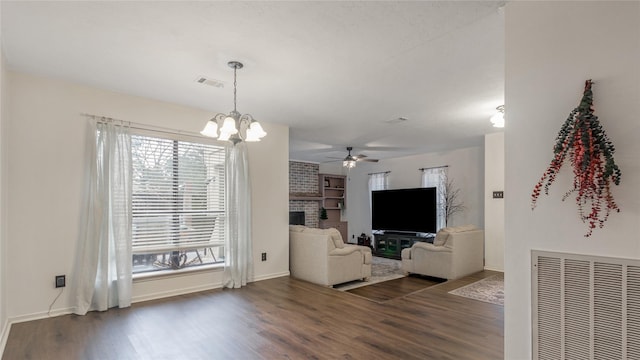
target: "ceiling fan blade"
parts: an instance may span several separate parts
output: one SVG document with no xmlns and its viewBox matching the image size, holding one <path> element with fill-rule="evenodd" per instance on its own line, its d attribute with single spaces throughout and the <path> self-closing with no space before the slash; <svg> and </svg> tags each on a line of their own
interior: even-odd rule
<svg viewBox="0 0 640 360">
<path fill-rule="evenodd" d="M 368 159 L 361 158 L 357 159 L 357 161 L 372 162 L 377 162 L 380 160 L 376 159 Z"/>
</svg>

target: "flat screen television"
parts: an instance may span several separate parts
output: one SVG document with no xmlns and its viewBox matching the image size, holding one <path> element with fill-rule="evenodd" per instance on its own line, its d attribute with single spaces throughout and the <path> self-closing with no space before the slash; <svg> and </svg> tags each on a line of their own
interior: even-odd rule
<svg viewBox="0 0 640 360">
<path fill-rule="evenodd" d="M 385 190 L 372 191 L 372 229 L 379 231 L 391 231 L 421 233 L 436 233 L 437 214 L 436 187 L 430 187 L 428 188 L 417 188 Z"/>
</svg>

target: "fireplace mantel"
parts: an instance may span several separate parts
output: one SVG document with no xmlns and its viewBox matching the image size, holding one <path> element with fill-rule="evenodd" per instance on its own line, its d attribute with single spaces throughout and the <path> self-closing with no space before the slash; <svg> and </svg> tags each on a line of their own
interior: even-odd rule
<svg viewBox="0 0 640 360">
<path fill-rule="evenodd" d="M 323 199 L 322 195 L 319 193 L 290 193 L 289 196 L 289 200 L 296 200 L 315 201 L 322 201 Z"/>
</svg>

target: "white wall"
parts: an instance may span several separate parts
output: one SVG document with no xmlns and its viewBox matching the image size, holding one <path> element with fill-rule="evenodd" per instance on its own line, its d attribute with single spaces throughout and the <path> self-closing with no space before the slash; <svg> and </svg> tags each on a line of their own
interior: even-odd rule
<svg viewBox="0 0 640 360">
<path fill-rule="evenodd" d="M 454 185 L 460 188 L 461 200 L 466 208 L 464 212 L 455 216 L 452 220 L 452 225 L 472 224 L 482 227 L 484 223 L 484 153 L 482 147 L 471 147 L 449 151 L 424 154 L 393 159 L 383 160 L 377 163 L 360 163 L 353 169 L 348 172 L 347 195 L 347 206 L 345 213 L 349 228 L 350 240 L 353 235 L 357 236 L 363 233 L 371 235 L 371 221 L 369 209 L 368 178 L 368 173 L 390 171 L 389 178 L 390 189 L 411 188 L 420 187 L 422 173 L 419 168 L 448 165 L 449 177 L 454 180 Z"/>
<path fill-rule="evenodd" d="M 640 152 L 640 121 L 637 109 L 640 102 L 640 2 L 509 2 L 506 7 L 506 98 L 507 115 L 505 133 L 506 174 L 505 209 L 505 360 L 531 359 L 531 250 L 535 249 L 626 258 L 640 258 L 640 190 L 640 163 L 638 159 Z M 531 210 L 531 192 L 552 159 L 552 147 L 559 129 L 571 110 L 578 106 L 586 79 L 594 79 L 593 89 L 596 114 L 616 149 L 615 159 L 622 171 L 621 185 L 613 187 L 613 195 L 622 212 L 612 214 L 603 229 L 596 229 L 590 238 L 583 237 L 586 227 L 579 219 L 574 197 L 562 203 L 561 199 L 572 183 L 571 170 L 565 166 L 553 185 L 549 196 L 542 195 L 535 210 Z"/>
<path fill-rule="evenodd" d="M 504 271 L 504 199 L 492 199 L 493 191 L 504 191 L 504 175 L 505 171 L 504 158 L 504 132 L 498 132 L 485 135 L 485 161 L 484 176 L 485 180 L 484 189 L 484 212 L 485 220 L 484 224 L 485 236 L 485 269 L 501 271 Z"/>
<path fill-rule="evenodd" d="M 5 130 L 7 121 L 6 111 L 7 107 L 6 94 L 6 80 L 5 61 L 4 54 L 2 50 L 2 36 L 0 33 L 0 354 L 4 349 L 9 330 L 8 326 L 6 306 L 7 302 L 6 277 L 6 259 L 7 225 L 7 184 L 8 168 L 7 153 L 7 135 Z"/>
<path fill-rule="evenodd" d="M 86 118 L 80 115 L 86 113 L 193 132 L 198 132 L 213 112 L 115 93 L 71 83 L 19 73 L 9 73 L 8 145 L 9 157 L 8 233 L 7 250 L 9 255 L 6 278 L 8 316 L 13 321 L 21 321 L 44 316 L 58 292 L 53 285 L 54 274 L 67 274 L 70 282 L 73 278 L 73 268 L 78 237 L 83 181 L 83 158 Z M 250 171 L 252 176 L 254 259 L 256 280 L 288 274 L 288 127 L 268 123 L 264 125 L 268 135 L 262 142 L 249 144 Z M 221 271 L 203 271 L 188 275 L 170 276 L 152 280 L 134 282 L 134 301 L 221 286 Z M 65 313 L 71 306 L 71 283 L 53 307 L 53 313 Z M 269 252 L 268 261 L 260 262 L 260 250 Z"/>
</svg>

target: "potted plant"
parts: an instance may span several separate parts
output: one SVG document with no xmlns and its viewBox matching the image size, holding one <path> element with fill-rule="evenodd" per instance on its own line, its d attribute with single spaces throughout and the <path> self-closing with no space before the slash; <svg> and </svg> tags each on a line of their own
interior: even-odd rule
<svg viewBox="0 0 640 360">
<path fill-rule="evenodd" d="M 322 207 L 320 210 L 320 219 L 323 220 L 327 220 L 328 218 L 327 212 L 326 208 Z"/>
</svg>

